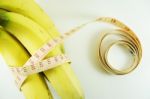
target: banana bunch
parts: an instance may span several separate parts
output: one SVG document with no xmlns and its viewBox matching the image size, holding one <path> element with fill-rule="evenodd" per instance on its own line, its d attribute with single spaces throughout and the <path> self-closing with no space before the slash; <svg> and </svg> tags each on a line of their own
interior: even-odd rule
<svg viewBox="0 0 150 99">
<path fill-rule="evenodd" d="M 0 0 L 0 52 L 4 58 L 7 64 L 11 65 L 12 66 L 20 66 L 24 64 L 31 55 L 44 44 L 58 36 L 59 36 L 59 33 L 52 22 L 43 10 L 36 4 L 34 0 Z M 62 99 L 84 99 L 83 91 L 82 90 L 80 86 L 80 84 L 73 71 L 69 63 L 65 63 L 61 65 L 49 70 L 43 72 L 44 75 L 39 74 L 35 74 L 28 76 L 28 77 L 25 81 L 21 87 L 21 91 L 25 94 L 26 99 L 51 99 L 53 98 L 49 90 L 48 89 L 44 79 L 44 77 L 48 79 L 48 80 L 61 98 Z M 57 45 L 51 52 L 47 54 L 46 58 L 52 57 L 64 53 L 63 45 Z"/>
</svg>

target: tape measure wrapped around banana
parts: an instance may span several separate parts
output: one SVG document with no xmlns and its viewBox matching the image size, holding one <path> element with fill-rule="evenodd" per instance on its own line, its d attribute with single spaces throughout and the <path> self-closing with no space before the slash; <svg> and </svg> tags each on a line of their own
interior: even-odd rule
<svg viewBox="0 0 150 99">
<path fill-rule="evenodd" d="M 34 0 L 0 0 L 0 26 L 2 27 L 0 30 L 0 52 L 7 64 L 11 67 L 11 71 L 13 67 L 17 67 L 21 68 L 31 56 L 33 56 L 36 51 L 44 44 L 50 40 L 52 40 L 60 35 L 53 23 L 46 13 L 39 7 Z M 51 60 L 57 60 L 59 58 L 66 58 L 58 64 L 54 64 L 56 65 L 60 65 L 55 68 L 46 70 L 41 73 L 38 73 L 27 76 L 20 74 L 13 73 L 15 78 L 15 81 L 18 87 L 23 93 L 25 97 L 25 99 L 53 99 L 51 92 L 49 91 L 46 83 L 45 82 L 44 78 L 46 78 L 61 98 L 62 99 L 83 99 L 84 95 L 82 89 L 78 80 L 73 70 L 70 65 L 64 54 L 62 45 L 60 45 L 56 47 L 44 57 L 42 58 L 46 59 L 51 57 L 49 64 Z M 52 57 L 56 57 L 55 58 L 51 58 Z"/>
<path fill-rule="evenodd" d="M 24 93 L 26 99 L 51 99 L 53 98 L 45 82 L 44 77 L 48 79 L 48 80 L 52 85 L 58 94 L 62 99 L 84 99 L 84 95 L 81 87 L 79 82 L 74 73 L 70 65 L 70 61 L 68 57 L 64 54 L 63 41 L 68 37 L 82 28 L 87 25 L 94 22 L 105 22 L 116 26 L 118 29 L 104 33 L 101 33 L 98 53 L 100 61 L 105 70 L 112 73 L 121 75 L 126 74 L 134 70 L 138 65 L 141 59 L 142 55 L 142 50 L 141 45 L 139 40 L 133 31 L 125 25 L 119 21 L 113 18 L 105 17 L 98 18 L 94 20 L 81 25 L 76 27 L 65 33 L 61 35 L 58 32 L 52 22 L 46 14 L 40 8 L 33 0 L 0 0 L 0 27 L 1 25 L 0 32 L 0 52 L 8 65 L 9 65 L 15 79 L 16 84 L 20 90 Z M 123 45 L 129 49 L 132 54 L 134 58 L 134 62 L 129 68 L 121 70 L 114 69 L 109 63 L 107 59 L 107 54 L 110 48 L 115 44 L 119 44 Z M 113 40 L 107 47 L 102 47 L 106 44 L 103 44 L 106 37 L 111 35 L 118 35 L 121 39 L 117 40 Z M 23 4 L 26 3 L 26 5 Z"/>
</svg>

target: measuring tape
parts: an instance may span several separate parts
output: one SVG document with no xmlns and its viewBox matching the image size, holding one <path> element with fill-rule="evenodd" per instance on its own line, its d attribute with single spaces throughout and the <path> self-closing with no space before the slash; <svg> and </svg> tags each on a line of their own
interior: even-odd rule
<svg viewBox="0 0 150 99">
<path fill-rule="evenodd" d="M 113 18 L 105 17 L 101 17 L 94 20 L 81 25 L 74 28 L 58 37 L 52 40 L 51 40 L 45 44 L 35 52 L 23 66 L 24 67 L 10 67 L 10 69 L 12 72 L 15 78 L 15 81 L 18 88 L 20 89 L 23 83 L 29 75 L 36 73 L 42 72 L 56 67 L 67 62 L 71 62 L 69 58 L 65 55 L 63 54 L 48 58 L 49 59 L 44 59 L 45 56 L 50 52 L 58 45 L 61 43 L 63 43 L 65 39 L 69 37 L 73 34 L 78 31 L 82 28 L 91 23 L 98 22 L 102 22 L 109 23 L 117 27 L 118 27 L 118 29 L 105 32 L 101 33 L 100 38 L 99 49 L 98 51 L 99 59 L 103 66 L 105 70 L 112 73 L 121 75 L 126 74 L 134 70 L 138 65 L 141 59 L 142 55 L 142 48 L 139 40 L 133 31 L 121 22 Z M 134 58 L 134 61 L 132 65 L 126 69 L 120 70 L 113 68 L 110 63 L 109 63 L 107 58 L 109 49 L 116 44 L 122 45 L 129 49 L 129 50 Z M 107 47 L 104 47 L 104 42 L 107 37 L 111 35 L 115 35 L 120 36 L 120 39 L 116 40 L 112 40 L 110 44 L 107 44 Z"/>
</svg>

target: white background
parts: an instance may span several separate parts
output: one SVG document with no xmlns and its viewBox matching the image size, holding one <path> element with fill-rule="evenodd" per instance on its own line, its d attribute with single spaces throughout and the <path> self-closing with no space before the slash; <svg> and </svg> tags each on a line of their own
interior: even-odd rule
<svg viewBox="0 0 150 99">
<path fill-rule="evenodd" d="M 114 17 L 120 20 L 125 23 L 135 31 L 141 42 L 143 47 L 143 57 L 141 62 L 137 69 L 131 73 L 127 75 L 121 76 L 112 75 L 105 73 L 99 64 L 96 51 L 97 43 L 100 29 L 106 26 L 100 25 L 95 25 L 93 24 L 83 29 L 65 41 L 66 53 L 71 58 L 72 62 L 72 66 L 74 70 L 80 81 L 84 91 L 86 99 L 150 99 L 150 65 L 149 67 L 150 59 L 149 61 L 150 55 L 150 23 L 150 1 L 148 0 L 36 0 L 48 14 L 52 19 L 59 30 L 62 33 L 66 31 L 75 26 L 101 16 L 105 16 Z M 23 96 L 15 86 L 13 80 L 12 76 L 7 67 L 1 59 L 0 62 L 0 99 L 24 99 Z M 125 61 L 122 59 L 129 60 L 123 53 L 122 55 L 121 50 L 117 49 L 118 50 L 111 50 L 114 51 L 111 55 L 119 58 L 118 62 L 122 63 Z M 53 99 L 58 99 L 57 96 Z M 112 60 L 115 61 L 113 57 Z"/>
</svg>

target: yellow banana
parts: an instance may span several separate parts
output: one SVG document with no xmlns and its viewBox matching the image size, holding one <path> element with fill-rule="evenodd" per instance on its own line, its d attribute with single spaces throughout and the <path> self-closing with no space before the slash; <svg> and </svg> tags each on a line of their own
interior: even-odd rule
<svg viewBox="0 0 150 99">
<path fill-rule="evenodd" d="M 46 32 L 46 31 L 33 21 L 19 14 L 11 12 L 8 12 L 0 11 L 0 25 L 1 25 L 8 31 L 18 39 L 25 47 L 29 52 L 30 53 L 32 54 L 45 43 L 49 40 L 53 39 L 51 38 L 50 38 Z M 66 63 L 62 65 L 60 65 L 60 66 L 50 70 L 44 71 L 44 73 L 49 81 L 50 81 L 52 85 L 57 92 L 61 97 L 63 99 L 84 99 L 83 91 L 82 90 L 80 86 L 79 82 L 76 77 L 70 65 L 71 64 Z M 57 46 L 55 49 L 46 56 L 46 58 L 60 54 L 61 54 L 61 51 L 60 51 Z"/>
<path fill-rule="evenodd" d="M 40 7 L 34 0 L 0 0 L 0 8 L 5 9 L 9 11 L 16 12 L 21 14 L 30 18 L 36 22 L 40 25 L 50 34 L 52 38 L 54 38 L 60 35 L 59 34 L 59 33 L 54 25 L 52 21 L 49 17 Z M 61 47 L 60 45 L 62 51 L 64 52 L 64 49 L 62 44 Z"/>
<path fill-rule="evenodd" d="M 29 55 L 25 49 L 24 49 L 22 45 L 17 42 L 14 38 L 7 33 L 1 28 L 0 29 L 0 53 L 3 57 L 7 64 L 13 66 L 21 66 L 26 62 L 29 57 Z M 43 75 L 38 74 L 34 74 L 29 76 L 28 77 L 23 84 L 21 88 L 21 90 L 23 93 L 25 97 L 25 99 L 52 99 L 52 96 L 48 89 L 48 88 L 45 81 L 42 76 Z"/>
</svg>

